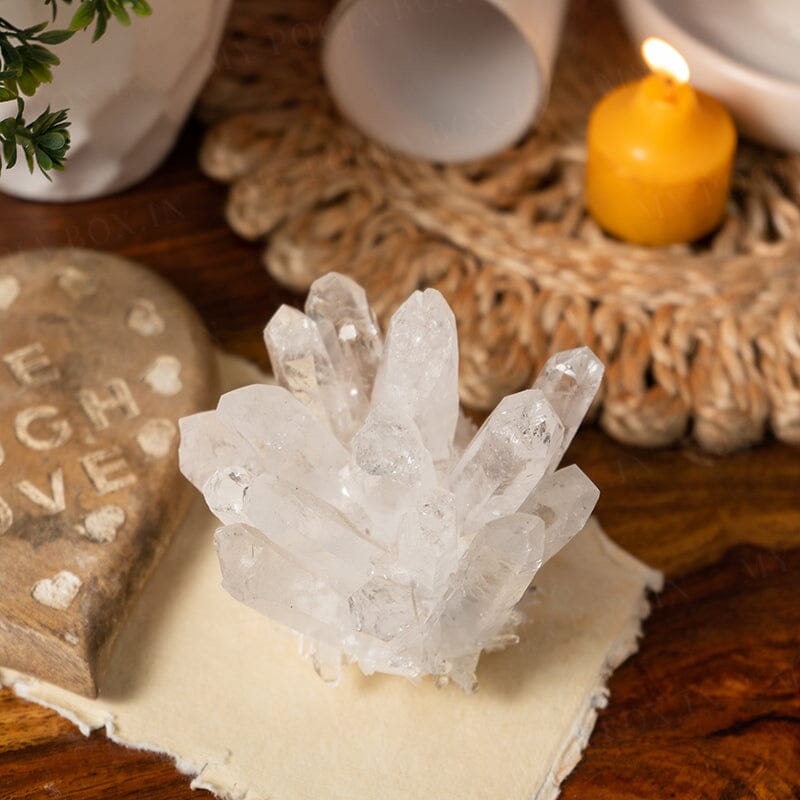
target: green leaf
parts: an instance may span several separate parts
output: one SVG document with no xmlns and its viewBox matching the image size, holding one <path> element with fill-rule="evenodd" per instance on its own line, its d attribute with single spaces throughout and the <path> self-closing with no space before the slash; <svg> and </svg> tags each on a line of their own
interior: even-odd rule
<svg viewBox="0 0 800 800">
<path fill-rule="evenodd" d="M 48 131 L 52 130 L 56 121 L 57 114 L 50 113 L 49 109 L 44 112 L 31 124 L 28 127 L 32 136 L 44 135 Z"/>
<path fill-rule="evenodd" d="M 102 9 L 98 14 L 96 25 L 92 38 L 92 42 L 98 41 L 105 33 L 107 27 L 108 13 Z"/>
<path fill-rule="evenodd" d="M 37 86 L 43 83 L 47 83 L 52 79 L 52 75 L 49 66 L 38 62 L 33 58 L 26 58 L 25 65 L 25 69 L 22 76 L 17 80 L 21 82 L 29 76 L 35 81 Z"/>
<path fill-rule="evenodd" d="M 116 19 L 125 27 L 129 27 L 131 23 L 131 19 L 128 13 L 125 9 L 121 4 L 118 8 L 111 10 Z"/>
<path fill-rule="evenodd" d="M 21 74 L 24 68 L 24 63 L 22 57 L 16 48 L 10 44 L 7 40 L 0 38 L 0 52 L 5 63 L 5 69 L 13 72 L 17 77 Z"/>
<path fill-rule="evenodd" d="M 24 140 L 18 143 L 22 149 L 29 171 L 32 173 L 34 169 L 34 161 L 35 153 L 33 145 L 28 141 Z"/>
<path fill-rule="evenodd" d="M 52 68 L 60 63 L 58 57 L 49 48 L 66 42 L 78 31 L 94 25 L 91 40 L 95 41 L 103 36 L 111 19 L 124 26 L 132 25 L 132 14 L 142 17 L 152 14 L 150 3 L 145 0 L 43 0 L 44 6 L 50 8 L 54 21 L 61 4 L 76 7 L 67 29 L 48 29 L 48 21 L 22 29 L 0 16 L 0 102 L 17 100 L 18 114 L 0 120 L 0 170 L 17 165 L 21 153 L 31 172 L 37 166 L 48 178 L 51 171 L 64 169 L 64 162 L 70 147 L 69 120 L 66 108 L 52 113 L 49 108 L 29 124 L 25 119 L 23 95 L 31 96 L 42 84 L 52 80 Z"/>
<path fill-rule="evenodd" d="M 4 141 L 15 140 L 16 136 L 16 130 L 17 126 L 15 117 L 8 117 L 0 121 L 0 136 Z"/>
<path fill-rule="evenodd" d="M 48 23 L 46 21 L 25 29 L 23 32 L 26 38 L 32 38 L 42 31 L 47 27 Z"/>
<path fill-rule="evenodd" d="M 31 45 L 26 45 L 21 49 L 21 53 L 25 62 L 28 63 L 31 61 L 41 64 L 50 65 L 59 65 L 60 59 L 47 49 L 36 43 Z"/>
<path fill-rule="evenodd" d="M 66 145 L 68 140 L 65 134 L 60 132 L 49 132 L 37 137 L 37 146 L 46 150 L 58 151 Z"/>
<path fill-rule="evenodd" d="M 38 36 L 37 39 L 40 43 L 50 45 L 58 45 L 73 37 L 75 30 L 58 29 L 53 30 L 47 31 Z"/>
<path fill-rule="evenodd" d="M 36 161 L 42 172 L 46 174 L 47 170 L 53 169 L 53 162 L 49 155 L 43 150 L 37 147 L 35 149 Z"/>
<path fill-rule="evenodd" d="M 38 81 L 34 74 L 29 69 L 22 73 L 17 79 L 19 87 L 23 94 L 29 97 L 33 95 L 42 81 Z"/>
<path fill-rule="evenodd" d="M 8 169 L 14 167 L 17 161 L 17 150 L 14 142 L 4 142 L 3 147 L 4 160 Z"/>
<path fill-rule="evenodd" d="M 90 25 L 94 18 L 95 14 L 95 3 L 83 1 L 70 21 L 69 30 L 76 31 L 84 29 Z"/>
</svg>

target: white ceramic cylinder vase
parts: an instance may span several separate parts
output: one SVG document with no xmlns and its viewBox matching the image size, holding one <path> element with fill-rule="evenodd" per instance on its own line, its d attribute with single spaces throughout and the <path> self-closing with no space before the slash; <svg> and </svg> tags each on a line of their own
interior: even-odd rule
<svg viewBox="0 0 800 800">
<path fill-rule="evenodd" d="M 516 142 L 535 121 L 547 101 L 553 63 L 558 49 L 566 0 L 342 0 L 329 21 L 323 52 L 323 65 L 330 90 L 342 113 L 368 135 L 391 148 L 417 157 L 444 162 L 459 162 L 490 155 Z"/>
<path fill-rule="evenodd" d="M 51 172 L 52 183 L 36 170 L 32 175 L 21 157 L 19 165 L 0 174 L 0 190 L 23 198 L 48 201 L 78 201 L 119 192 L 144 179 L 158 167 L 172 147 L 199 92 L 212 70 L 231 0 L 150 0 L 153 15 L 143 18 L 134 16 L 131 26 L 125 28 L 112 19 L 104 36 L 93 44 L 91 28 L 52 48 L 62 62 L 53 70 L 54 78 L 25 103 L 28 122 L 48 106 L 53 110 L 69 107 L 71 146 L 64 172 Z M 41 0 L 3 0 L 2 15 L 18 27 L 26 27 L 50 19 L 50 11 Z M 62 6 L 55 27 L 66 27 L 75 7 Z M 16 114 L 16 103 L 0 104 L 1 115 Z"/>
</svg>

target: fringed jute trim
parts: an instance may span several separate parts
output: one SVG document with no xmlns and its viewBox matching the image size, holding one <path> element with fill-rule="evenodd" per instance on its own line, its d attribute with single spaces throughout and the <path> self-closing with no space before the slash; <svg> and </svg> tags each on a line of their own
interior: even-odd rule
<svg viewBox="0 0 800 800">
<path fill-rule="evenodd" d="M 440 289 L 456 312 L 461 346 L 461 392 L 465 405 L 488 410 L 504 395 L 528 385 L 550 353 L 581 344 L 592 346 L 609 368 L 595 411 L 600 424 L 613 438 L 641 446 L 661 446 L 689 437 L 710 451 L 725 452 L 760 441 L 770 429 L 779 439 L 800 444 L 800 158 L 741 144 L 729 216 L 719 231 L 700 244 L 659 249 L 633 247 L 605 237 L 585 211 L 582 194 L 585 122 L 595 100 L 611 87 L 644 71 L 609 2 L 583 0 L 573 3 L 548 110 L 533 133 L 514 148 L 486 160 L 458 166 L 440 166 L 405 158 L 379 148 L 341 120 L 326 93 L 319 67 L 319 45 L 329 0 L 237 0 L 218 69 L 205 94 L 199 112 L 212 125 L 202 146 L 201 163 L 206 174 L 231 185 L 226 216 L 237 234 L 264 244 L 263 265 L 279 282 L 302 293 L 317 276 L 333 270 L 351 275 L 364 286 L 384 322 L 413 289 L 430 286 Z"/>
</svg>

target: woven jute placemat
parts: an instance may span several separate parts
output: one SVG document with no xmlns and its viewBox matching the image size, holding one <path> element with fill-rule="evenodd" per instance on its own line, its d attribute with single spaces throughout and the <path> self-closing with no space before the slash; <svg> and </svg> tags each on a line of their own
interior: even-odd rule
<svg viewBox="0 0 800 800">
<path fill-rule="evenodd" d="M 462 352 L 461 387 L 464 404 L 487 410 L 505 394 L 526 386 L 550 353 L 581 344 L 591 345 L 609 368 L 595 411 L 599 424 L 616 439 L 643 446 L 660 446 L 691 438 L 709 451 L 724 452 L 757 442 L 771 430 L 781 440 L 800 443 L 800 159 L 741 143 L 729 216 L 720 230 L 700 244 L 662 249 L 637 248 L 607 238 L 586 214 L 582 196 L 585 124 L 591 107 L 608 89 L 645 72 L 609 1 L 578 0 L 572 4 L 548 109 L 533 132 L 516 147 L 487 160 L 458 166 L 439 166 L 398 156 L 367 140 L 338 116 L 326 91 L 319 67 L 319 45 L 331 4 L 326 0 L 237 0 L 221 55 L 220 66 L 201 100 L 200 115 L 212 125 L 202 146 L 201 163 L 207 174 L 231 185 L 226 213 L 231 226 L 246 239 L 263 242 L 263 265 L 279 282 L 300 292 L 329 269 L 349 274 L 364 285 L 383 320 L 416 288 L 434 286 L 445 294 L 457 315 Z"/>
</svg>

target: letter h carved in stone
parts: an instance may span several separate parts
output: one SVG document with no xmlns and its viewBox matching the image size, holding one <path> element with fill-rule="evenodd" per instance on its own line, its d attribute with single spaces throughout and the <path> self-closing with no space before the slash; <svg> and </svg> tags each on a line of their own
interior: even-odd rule
<svg viewBox="0 0 800 800">
<path fill-rule="evenodd" d="M 102 397 L 92 389 L 83 389 L 79 391 L 78 396 L 80 404 L 96 430 L 107 430 L 111 424 L 107 413 L 117 409 L 123 412 L 126 419 L 133 419 L 140 415 L 139 408 L 125 380 L 121 378 L 114 378 L 106 383 L 107 395 Z"/>
</svg>

